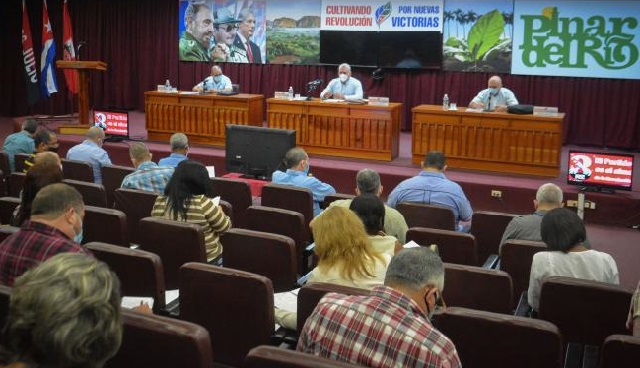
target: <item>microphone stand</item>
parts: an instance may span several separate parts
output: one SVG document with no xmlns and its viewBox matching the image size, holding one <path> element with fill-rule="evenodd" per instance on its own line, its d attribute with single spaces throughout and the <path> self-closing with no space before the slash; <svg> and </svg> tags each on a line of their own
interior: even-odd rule
<svg viewBox="0 0 640 368">
<path fill-rule="evenodd" d="M 310 94 L 311 94 L 311 92 L 315 91 L 322 82 L 320 80 L 317 80 L 307 83 L 307 96 L 306 100 L 309 101 L 313 100 L 313 99 Z"/>
</svg>

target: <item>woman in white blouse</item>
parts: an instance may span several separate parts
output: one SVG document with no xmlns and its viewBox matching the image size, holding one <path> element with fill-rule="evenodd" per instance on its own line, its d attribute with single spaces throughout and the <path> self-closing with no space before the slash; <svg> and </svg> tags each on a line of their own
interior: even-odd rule
<svg viewBox="0 0 640 368">
<path fill-rule="evenodd" d="M 541 236 L 550 251 L 535 253 L 532 263 L 528 293 L 528 301 L 534 310 L 538 311 L 541 286 L 547 276 L 564 276 L 615 284 L 619 284 L 619 276 L 616 262 L 609 254 L 586 248 L 583 243 L 586 238 L 586 231 L 582 220 L 572 211 L 562 208 L 558 208 L 548 212 L 543 218 L 541 225 Z"/>
</svg>

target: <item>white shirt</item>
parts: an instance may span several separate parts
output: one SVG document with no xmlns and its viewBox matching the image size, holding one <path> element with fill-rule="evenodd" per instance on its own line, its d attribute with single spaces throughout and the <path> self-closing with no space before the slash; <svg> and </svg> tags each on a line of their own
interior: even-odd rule
<svg viewBox="0 0 640 368">
<path fill-rule="evenodd" d="M 220 75 L 220 80 L 217 84 L 214 80 L 212 76 L 207 77 L 204 81 L 199 83 L 196 87 L 203 87 L 203 82 L 206 83 L 206 91 L 210 91 L 231 90 L 232 88 L 232 84 L 231 79 L 224 75 Z"/>
<path fill-rule="evenodd" d="M 501 87 L 495 95 L 491 94 L 491 89 L 485 89 L 481 91 L 473 98 L 472 103 L 483 103 L 485 110 L 493 110 L 497 106 L 508 106 L 517 105 L 518 101 L 513 92 L 507 88 Z"/>
<path fill-rule="evenodd" d="M 619 284 L 619 275 L 616 262 L 609 254 L 593 250 L 586 250 L 588 251 L 563 253 L 559 251 L 545 251 L 534 254 L 532 263 L 528 293 L 528 301 L 530 306 L 537 311 L 539 307 L 539 303 L 541 287 L 546 277 L 553 276 L 563 276 L 595 281 L 605 282 L 613 284 Z"/>
</svg>

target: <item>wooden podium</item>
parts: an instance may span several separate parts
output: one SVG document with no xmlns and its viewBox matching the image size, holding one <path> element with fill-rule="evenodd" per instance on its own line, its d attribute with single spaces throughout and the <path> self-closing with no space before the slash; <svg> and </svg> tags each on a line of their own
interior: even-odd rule
<svg viewBox="0 0 640 368">
<path fill-rule="evenodd" d="M 78 82 L 79 86 L 78 91 L 78 109 L 80 126 L 72 126 L 72 127 L 85 129 L 88 128 L 89 122 L 89 72 L 96 70 L 99 71 L 106 71 L 107 67 L 107 63 L 100 61 L 74 61 L 58 60 L 55 65 L 61 69 L 74 69 L 78 71 Z"/>
</svg>

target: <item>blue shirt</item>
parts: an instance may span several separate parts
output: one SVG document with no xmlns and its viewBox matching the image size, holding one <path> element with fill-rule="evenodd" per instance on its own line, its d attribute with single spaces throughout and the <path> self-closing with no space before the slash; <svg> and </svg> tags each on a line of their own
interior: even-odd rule
<svg viewBox="0 0 640 368">
<path fill-rule="evenodd" d="M 336 190 L 330 185 L 322 182 L 315 177 L 309 176 L 303 172 L 298 170 L 288 169 L 286 173 L 278 170 L 273 173 L 272 178 L 273 183 L 290 185 L 294 186 L 307 188 L 311 190 L 313 197 L 314 216 L 320 215 L 321 211 L 319 203 L 323 201 L 325 196 L 328 195 L 335 194 Z"/>
<path fill-rule="evenodd" d="M 345 96 L 345 100 L 355 100 L 363 98 L 363 90 L 361 82 L 355 78 L 351 77 L 343 84 L 338 77 L 330 81 L 326 88 L 321 92 L 320 96 L 323 96 L 325 92 L 330 92 L 335 95 L 337 93 L 343 94 Z"/>
<path fill-rule="evenodd" d="M 94 178 L 94 182 L 98 184 L 102 184 L 102 180 L 101 167 L 104 165 L 110 165 L 112 164 L 107 152 L 92 141 L 88 139 L 72 148 L 67 152 L 66 159 L 84 161 L 90 163 L 93 169 Z"/>
<path fill-rule="evenodd" d="M 227 89 L 231 91 L 232 85 L 231 79 L 224 75 L 220 75 L 220 82 L 216 83 L 214 81 L 212 76 L 207 77 L 204 81 L 206 85 L 206 91 L 216 91 L 223 90 Z M 202 81 L 199 85 L 200 86 L 202 85 Z"/>
<path fill-rule="evenodd" d="M 487 88 L 479 92 L 478 95 L 473 98 L 472 103 L 480 103 L 484 104 L 485 110 L 493 110 L 497 106 L 506 106 L 517 105 L 518 101 L 515 96 L 513 92 L 507 88 L 501 87 L 495 96 L 491 94 L 491 90 Z"/>
<path fill-rule="evenodd" d="M 3 147 L 3 151 L 7 153 L 8 155 L 11 171 L 15 171 L 15 153 L 24 153 L 31 154 L 35 152 L 35 144 L 33 139 L 29 133 L 23 130 L 24 131 L 17 132 L 10 135 L 5 139 Z"/>
<path fill-rule="evenodd" d="M 158 165 L 161 166 L 165 166 L 174 167 L 174 168 L 182 161 L 187 159 L 187 156 L 185 155 L 180 154 L 176 153 L 172 153 L 167 157 L 163 158 L 158 161 Z"/>
<path fill-rule="evenodd" d="M 469 221 L 473 213 L 471 206 L 460 185 L 446 178 L 444 174 L 440 172 L 421 171 L 419 175 L 402 181 L 390 194 L 387 202 L 389 206 L 395 208 L 396 204 L 402 202 L 415 202 L 445 206 L 452 209 L 457 222 L 461 220 L 465 221 Z M 463 228 L 457 223 L 457 228 L 459 232 Z"/>
<path fill-rule="evenodd" d="M 127 175 L 123 180 L 120 188 L 134 189 L 160 193 L 164 195 L 164 190 L 174 171 L 174 167 L 160 166 L 151 161 L 145 161 L 138 166 L 135 172 Z"/>
</svg>

